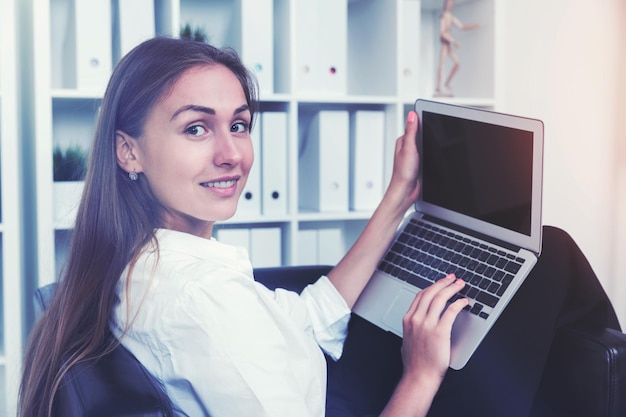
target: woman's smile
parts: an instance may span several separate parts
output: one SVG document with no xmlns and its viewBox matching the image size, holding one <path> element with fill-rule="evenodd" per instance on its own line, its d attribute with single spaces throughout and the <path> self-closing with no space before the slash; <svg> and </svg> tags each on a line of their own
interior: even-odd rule
<svg viewBox="0 0 626 417">
<path fill-rule="evenodd" d="M 231 179 L 225 179 L 207 182 L 201 183 L 200 185 L 206 188 L 209 188 L 214 193 L 224 197 L 229 197 L 235 194 L 237 190 L 237 185 L 240 178 L 235 178 Z"/>
</svg>

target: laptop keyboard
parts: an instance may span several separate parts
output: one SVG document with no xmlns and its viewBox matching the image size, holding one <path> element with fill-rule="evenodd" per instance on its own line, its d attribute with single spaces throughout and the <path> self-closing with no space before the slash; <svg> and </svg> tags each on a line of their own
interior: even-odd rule
<svg viewBox="0 0 626 417">
<path fill-rule="evenodd" d="M 464 280 L 466 284 L 453 300 L 464 297 L 471 301 L 464 309 L 486 320 L 524 261 L 513 254 L 430 224 L 412 218 L 380 263 L 377 269 L 420 288 L 425 288 L 436 281 L 451 273 Z"/>
</svg>

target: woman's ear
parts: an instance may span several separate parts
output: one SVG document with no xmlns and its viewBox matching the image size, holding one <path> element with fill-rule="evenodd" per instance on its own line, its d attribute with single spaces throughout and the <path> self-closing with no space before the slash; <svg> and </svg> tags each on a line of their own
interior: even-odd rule
<svg viewBox="0 0 626 417">
<path fill-rule="evenodd" d="M 138 173 L 142 171 L 140 160 L 137 156 L 139 155 L 139 148 L 137 147 L 137 143 L 135 139 L 119 129 L 116 133 L 116 152 L 118 165 L 125 171 L 129 173 L 134 172 Z"/>
</svg>

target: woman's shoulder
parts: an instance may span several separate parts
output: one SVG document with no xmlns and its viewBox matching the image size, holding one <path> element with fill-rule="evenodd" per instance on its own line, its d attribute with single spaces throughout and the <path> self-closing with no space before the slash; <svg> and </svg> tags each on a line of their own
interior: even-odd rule
<svg viewBox="0 0 626 417">
<path fill-rule="evenodd" d="M 187 234 L 168 230 L 157 230 L 154 240 L 147 245 L 137 259 L 128 267 L 119 283 L 118 292 L 120 299 L 141 297 L 147 300 L 171 302 L 181 297 L 200 296 L 207 291 L 217 291 L 234 283 L 249 285 L 253 280 L 252 267 L 245 250 Z"/>
<path fill-rule="evenodd" d="M 232 280 L 242 279 L 247 281 L 253 279 L 253 272 L 248 253 L 246 248 L 222 243 L 214 239 L 208 239 L 172 230 L 160 229 L 155 233 L 155 242 L 152 250 L 145 251 L 145 259 L 151 259 L 150 263 L 153 269 L 168 280 L 174 280 L 181 284 L 190 285 L 198 285 L 215 283 L 215 281 Z"/>
</svg>

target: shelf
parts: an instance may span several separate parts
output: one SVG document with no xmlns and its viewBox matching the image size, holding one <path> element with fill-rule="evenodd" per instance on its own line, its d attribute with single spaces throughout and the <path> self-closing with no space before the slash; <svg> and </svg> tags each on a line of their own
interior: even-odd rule
<svg viewBox="0 0 626 417">
<path fill-rule="evenodd" d="M 397 103 L 397 97 L 393 96 L 352 95 L 339 97 L 325 96 L 315 96 L 313 95 L 297 94 L 294 99 L 303 104 L 307 104 L 307 103 L 316 105 L 319 104 L 344 104 L 352 106 L 359 105 L 375 105 L 386 104 L 393 105 Z"/>
<path fill-rule="evenodd" d="M 485 108 L 493 108 L 496 103 L 496 99 L 488 97 L 482 98 L 454 97 L 449 98 L 435 97 L 419 97 L 427 100 L 443 102 L 459 105 L 472 107 Z M 403 103 L 406 106 L 412 106 L 415 104 L 415 100 L 404 100 Z"/>
<path fill-rule="evenodd" d="M 79 100 L 102 100 L 102 94 L 97 94 L 92 91 L 84 91 L 76 89 L 52 89 L 50 95 L 52 99 L 59 101 L 65 100 L 70 101 L 78 99 Z"/>
<path fill-rule="evenodd" d="M 299 221 L 303 223 L 308 223 L 330 221 L 356 221 L 367 220 L 372 216 L 372 212 L 353 212 L 335 213 L 303 212 L 299 212 Z"/>
<path fill-rule="evenodd" d="M 495 36 L 494 13 L 498 0 L 457 0 L 454 12 L 464 21 L 480 20 L 483 25 L 479 30 L 458 34 L 466 56 L 453 86 L 458 96 L 448 99 L 433 98 L 438 52 L 438 17 L 441 7 L 441 0 L 320 0 L 313 2 L 290 0 L 158 0 L 149 3 L 155 8 L 133 18 L 136 25 L 152 24 L 155 34 L 177 35 L 182 25 L 203 29 L 214 46 L 233 46 L 258 78 L 260 107 L 254 134 L 261 133 L 264 112 L 284 112 L 287 137 L 284 165 L 286 209 L 279 214 L 265 214 L 259 209 L 253 214 L 237 213 L 231 220 L 217 224 L 216 228 L 250 229 L 276 227 L 281 230 L 281 262 L 299 263 L 298 231 L 328 228 L 341 233 L 335 258 L 347 249 L 374 210 L 361 211 L 315 212 L 301 209 L 299 177 L 320 175 L 316 170 L 304 169 L 300 156 L 312 122 L 320 111 L 346 111 L 351 117 L 359 111 L 379 111 L 383 116 L 381 161 L 383 187 L 391 176 L 395 140 L 403 132 L 406 115 L 418 98 L 441 100 L 463 105 L 490 108 L 496 106 L 494 85 L 495 57 L 492 48 Z M 40 7 L 34 23 L 35 43 L 51 44 L 51 56 L 43 49 L 36 49 L 36 102 L 41 104 L 35 114 L 35 124 L 40 128 L 33 157 L 42 168 L 37 171 L 38 198 L 42 207 L 53 207 L 54 193 L 42 187 L 52 188 L 49 167 L 53 148 L 77 143 L 86 148 L 90 146 L 95 127 L 95 117 L 102 98 L 98 88 L 80 88 L 76 79 L 64 80 L 58 66 L 63 65 L 74 71 L 79 53 L 70 41 L 86 40 L 65 31 L 60 22 L 72 23 L 70 14 L 57 19 L 58 13 L 68 8 L 72 0 L 35 0 Z M 60 219 L 42 208 L 38 215 L 38 253 L 40 284 L 55 279 L 73 223 L 71 216 Z M 112 50 L 113 64 L 119 59 L 122 37 L 126 35 L 123 20 L 114 13 L 110 39 L 93 39 L 94 45 L 104 45 Z M 259 143 L 256 164 L 261 169 L 262 161 Z M 348 153 L 354 153 L 355 145 L 349 144 Z M 74 59 L 67 62 L 59 59 L 65 56 Z"/>
</svg>

